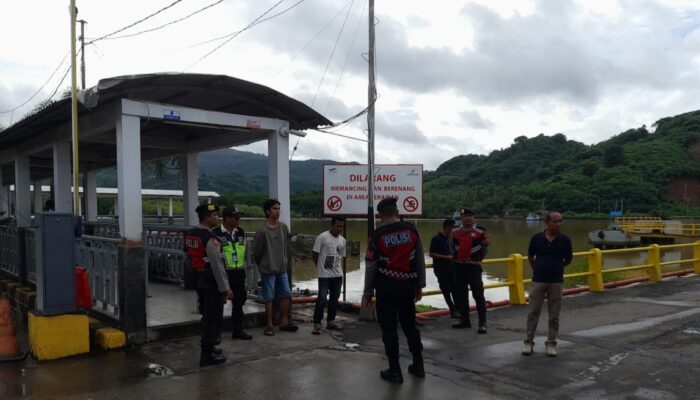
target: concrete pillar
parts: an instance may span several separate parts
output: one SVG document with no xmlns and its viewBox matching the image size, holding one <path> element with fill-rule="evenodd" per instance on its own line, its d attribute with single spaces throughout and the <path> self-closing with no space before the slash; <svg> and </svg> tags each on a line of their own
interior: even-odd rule
<svg viewBox="0 0 700 400">
<path fill-rule="evenodd" d="M 73 213 L 72 187 L 71 145 L 69 142 L 55 141 L 53 145 L 53 174 L 54 210 L 58 212 Z"/>
<path fill-rule="evenodd" d="M 116 195 L 113 199 L 113 212 L 115 217 L 119 215 L 118 198 Z"/>
<path fill-rule="evenodd" d="M 172 197 L 168 197 L 168 217 L 171 218 L 173 217 L 173 201 Z"/>
<path fill-rule="evenodd" d="M 158 219 L 158 222 L 161 222 L 162 212 L 162 208 L 160 198 L 156 198 L 155 200 L 156 204 L 156 211 Z"/>
<path fill-rule="evenodd" d="M 30 171 L 29 156 L 25 155 L 15 155 L 15 215 L 17 223 L 17 227 L 29 227 L 31 224 L 31 202 L 30 179 Z"/>
<path fill-rule="evenodd" d="M 195 209 L 198 204 L 198 174 L 196 162 L 197 153 L 189 153 L 182 156 L 183 188 L 183 202 L 184 224 L 186 226 L 196 226 L 199 222 Z"/>
<path fill-rule="evenodd" d="M 38 213 L 43 212 L 43 195 L 41 187 L 41 181 L 34 181 L 33 184 L 34 206 L 34 215 L 36 216 Z"/>
<path fill-rule="evenodd" d="M 117 163 L 118 181 L 118 210 L 120 234 L 124 239 L 141 242 L 143 223 L 142 219 L 141 176 L 140 122 L 140 118 L 126 115 L 118 115 L 116 122 Z"/>
<path fill-rule="evenodd" d="M 120 328 L 125 332 L 128 344 L 144 344 L 147 338 L 146 287 L 144 260 L 144 248 L 133 242 L 123 242 L 118 245 L 118 266 L 119 306 Z M 122 222 L 120 217 L 120 228 Z"/>
<path fill-rule="evenodd" d="M 97 171 L 92 171 L 85 173 L 85 178 L 84 193 L 86 212 L 86 220 L 92 222 L 97 221 L 98 214 L 97 197 Z"/>
<path fill-rule="evenodd" d="M 276 132 L 270 135 L 268 139 L 269 185 L 269 194 L 271 198 L 276 198 L 281 204 L 281 213 L 280 220 L 289 226 L 291 231 L 290 192 L 289 163 L 289 137 L 280 135 Z"/>
</svg>

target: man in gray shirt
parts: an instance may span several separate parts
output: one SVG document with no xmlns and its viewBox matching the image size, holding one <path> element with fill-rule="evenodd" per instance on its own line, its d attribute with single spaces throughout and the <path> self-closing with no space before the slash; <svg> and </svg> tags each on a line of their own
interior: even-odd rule
<svg viewBox="0 0 700 400">
<path fill-rule="evenodd" d="M 268 199 L 262 206 L 266 216 L 266 222 L 262 224 L 255 234 L 252 245 L 252 257 L 260 272 L 262 283 L 262 298 L 265 303 L 267 325 L 263 333 L 269 337 L 275 334 L 273 322 L 273 300 L 278 300 L 280 308 L 280 331 L 295 332 L 299 328 L 290 322 L 289 316 L 292 293 L 287 271 L 292 266 L 291 251 L 291 241 L 288 228 L 283 222 L 279 221 L 280 215 L 280 202 L 275 199 Z"/>
</svg>

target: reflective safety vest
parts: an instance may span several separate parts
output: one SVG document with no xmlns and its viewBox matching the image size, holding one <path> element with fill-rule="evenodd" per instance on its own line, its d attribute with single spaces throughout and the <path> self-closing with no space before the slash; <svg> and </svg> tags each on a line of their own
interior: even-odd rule
<svg viewBox="0 0 700 400">
<path fill-rule="evenodd" d="M 226 268 L 233 269 L 239 269 L 244 267 L 245 255 L 245 245 L 237 241 L 235 242 L 228 241 L 222 244 L 222 251 L 225 260 Z"/>
</svg>

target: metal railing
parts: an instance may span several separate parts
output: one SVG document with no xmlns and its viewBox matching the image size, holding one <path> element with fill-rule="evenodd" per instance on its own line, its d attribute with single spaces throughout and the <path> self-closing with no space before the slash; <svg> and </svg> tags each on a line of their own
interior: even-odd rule
<svg viewBox="0 0 700 400">
<path fill-rule="evenodd" d="M 0 270 L 18 279 L 20 278 L 20 270 L 22 262 L 21 257 L 20 242 L 20 237 L 19 230 L 15 227 L 2 225 L 0 228 Z"/>
<path fill-rule="evenodd" d="M 76 240 L 75 249 L 75 262 L 87 269 L 91 291 L 94 303 L 93 310 L 119 320 L 119 314 L 118 261 L 118 246 L 121 240 L 84 235 Z"/>
<path fill-rule="evenodd" d="M 586 251 L 573 253 L 574 258 L 583 257 L 587 258 L 587 270 L 583 272 L 564 274 L 564 280 L 580 277 L 586 277 L 588 282 L 588 289 L 592 292 L 602 292 L 605 288 L 605 274 L 609 274 L 632 271 L 645 271 L 649 281 L 653 283 L 660 282 L 663 278 L 662 273 L 665 266 L 691 264 L 695 274 L 700 274 L 700 241 L 692 243 L 668 245 L 653 244 L 647 247 L 607 250 L 593 249 Z M 482 260 L 483 265 L 505 264 L 507 269 L 508 277 L 505 281 L 484 285 L 485 289 L 501 287 L 508 287 L 510 304 L 519 305 L 526 304 L 525 293 L 525 284 L 531 283 L 532 279 L 524 279 L 524 257 L 519 254 L 514 254 L 508 257 Z M 635 253 L 646 253 L 646 260 L 641 264 L 623 267 L 603 269 L 605 256 L 620 254 L 633 254 Z M 693 251 L 692 258 L 661 262 L 663 251 L 680 249 L 690 247 Z M 422 295 L 434 295 L 441 294 L 441 290 L 425 291 Z M 432 268 L 432 265 L 427 265 L 427 268 Z"/>
</svg>

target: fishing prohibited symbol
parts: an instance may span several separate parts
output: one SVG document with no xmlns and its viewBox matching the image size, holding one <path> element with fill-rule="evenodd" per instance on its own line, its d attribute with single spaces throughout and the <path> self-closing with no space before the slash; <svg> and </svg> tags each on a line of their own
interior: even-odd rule
<svg viewBox="0 0 700 400">
<path fill-rule="evenodd" d="M 342 200 L 337 196 L 331 196 L 327 201 L 327 206 L 330 211 L 339 211 L 342 206 Z"/>
<path fill-rule="evenodd" d="M 408 212 L 413 212 L 417 209 L 419 204 L 417 199 L 413 196 L 409 196 L 404 199 L 403 204 L 403 208 Z"/>
</svg>

